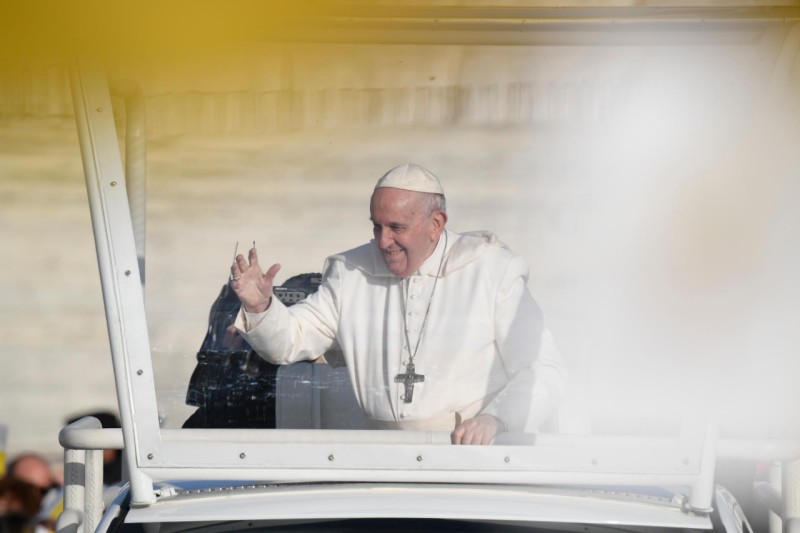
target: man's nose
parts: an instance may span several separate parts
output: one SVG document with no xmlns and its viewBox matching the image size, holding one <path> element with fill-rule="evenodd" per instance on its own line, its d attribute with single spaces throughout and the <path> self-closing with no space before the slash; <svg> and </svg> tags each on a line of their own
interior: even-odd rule
<svg viewBox="0 0 800 533">
<path fill-rule="evenodd" d="M 375 233 L 377 233 L 378 247 L 382 249 L 389 247 L 393 243 L 393 239 L 391 230 L 387 229 L 380 229 Z"/>
</svg>

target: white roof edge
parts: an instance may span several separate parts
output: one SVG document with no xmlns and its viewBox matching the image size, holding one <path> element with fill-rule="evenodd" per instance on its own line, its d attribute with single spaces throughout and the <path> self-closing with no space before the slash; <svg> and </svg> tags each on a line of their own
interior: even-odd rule
<svg viewBox="0 0 800 533">
<path fill-rule="evenodd" d="M 679 502 L 643 498 L 639 496 L 607 495 L 597 491 L 554 491 L 547 487 L 517 487 L 476 485 L 370 484 L 335 484 L 331 485 L 277 486 L 241 492 L 233 499 L 228 491 L 207 493 L 197 492 L 191 498 L 170 500 L 143 509 L 131 509 L 126 518 L 127 522 L 168 522 L 236 520 L 327 520 L 353 518 L 405 518 L 404 509 L 414 508 L 414 518 L 516 522 L 609 524 L 700 529 L 712 528 L 709 517 L 683 511 Z"/>
</svg>

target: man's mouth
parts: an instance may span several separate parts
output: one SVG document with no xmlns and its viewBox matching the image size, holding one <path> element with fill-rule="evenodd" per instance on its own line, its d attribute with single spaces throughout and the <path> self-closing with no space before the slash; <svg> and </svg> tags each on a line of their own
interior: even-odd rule
<svg viewBox="0 0 800 533">
<path fill-rule="evenodd" d="M 383 251 L 386 256 L 389 257 L 395 256 L 403 251 L 402 249 L 397 249 L 399 250 L 385 250 Z"/>
</svg>

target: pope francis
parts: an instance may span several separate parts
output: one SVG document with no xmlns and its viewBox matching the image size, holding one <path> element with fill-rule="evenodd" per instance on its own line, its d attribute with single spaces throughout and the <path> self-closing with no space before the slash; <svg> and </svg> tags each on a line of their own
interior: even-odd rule
<svg viewBox="0 0 800 533">
<path fill-rule="evenodd" d="M 443 189 L 436 175 L 419 165 L 405 164 L 390 170 L 377 182 L 369 205 L 374 238 L 370 243 L 327 258 L 319 291 L 289 308 L 272 296 L 273 281 L 281 265 L 275 264 L 263 273 L 255 249 L 237 256 L 231 268 L 231 285 L 242 304 L 235 326 L 247 341 L 264 359 L 279 364 L 315 359 L 332 348 L 342 352 L 359 403 L 373 428 L 450 431 L 453 444 L 489 444 L 499 431 L 534 431 L 551 415 L 564 391 L 566 372 L 540 309 L 527 288 L 528 266 L 490 232 L 455 233 L 446 229 L 447 215 Z"/>
</svg>

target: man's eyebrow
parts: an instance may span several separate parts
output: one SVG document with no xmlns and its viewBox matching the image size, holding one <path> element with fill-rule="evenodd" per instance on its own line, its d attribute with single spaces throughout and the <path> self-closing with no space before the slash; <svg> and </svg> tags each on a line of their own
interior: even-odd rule
<svg viewBox="0 0 800 533">
<path fill-rule="evenodd" d="M 378 225 L 386 226 L 394 228 L 399 228 L 406 227 L 406 224 L 399 222 L 395 221 L 391 221 L 385 224 L 380 224 L 377 222 L 371 217 L 369 219 L 371 223 Z"/>
</svg>

